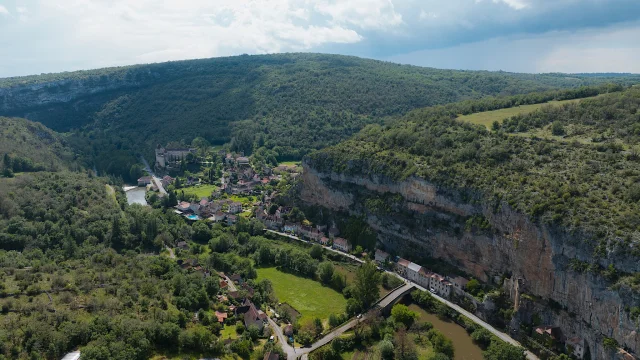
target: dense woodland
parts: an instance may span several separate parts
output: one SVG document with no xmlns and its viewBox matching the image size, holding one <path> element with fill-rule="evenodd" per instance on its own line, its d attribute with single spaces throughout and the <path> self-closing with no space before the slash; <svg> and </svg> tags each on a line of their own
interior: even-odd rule
<svg viewBox="0 0 640 360">
<path fill-rule="evenodd" d="M 185 61 L 0 80 L 0 87 L 5 87 L 5 114 L 29 117 L 57 131 L 79 130 L 70 141 L 79 153 L 91 149 L 84 159 L 86 163 L 108 173 L 118 173 L 120 169 L 129 169 L 135 161 L 134 153 L 150 154 L 155 145 L 174 141 L 188 145 L 198 136 L 214 145 L 228 143 L 232 150 L 250 153 L 262 147 L 272 151 L 279 160 L 299 159 L 310 151 L 336 144 L 352 135 L 368 124 L 383 122 L 417 108 L 492 95 L 512 95 L 613 82 L 627 84 L 636 80 L 632 75 L 610 76 L 590 76 L 558 74 L 533 75 L 498 72 L 441 70 L 389 63 L 344 56 L 313 54 L 288 54 L 280 55 L 249 56 Z M 18 102 L 20 91 L 26 86 L 39 86 L 46 95 L 69 94 L 71 101 L 63 103 L 49 102 L 45 105 Z"/>
</svg>

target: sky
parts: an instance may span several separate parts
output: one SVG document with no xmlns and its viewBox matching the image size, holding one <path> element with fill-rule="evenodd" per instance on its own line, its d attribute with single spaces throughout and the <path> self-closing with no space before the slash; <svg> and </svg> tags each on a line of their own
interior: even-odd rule
<svg viewBox="0 0 640 360">
<path fill-rule="evenodd" d="M 491 70 L 538 73 L 543 72 L 640 72 L 640 0 L 0 0 L 0 77 L 4 77 L 186 59 L 251 54 L 290 52 L 318 52 L 343 54 L 423 66 L 454 69 Z"/>
</svg>

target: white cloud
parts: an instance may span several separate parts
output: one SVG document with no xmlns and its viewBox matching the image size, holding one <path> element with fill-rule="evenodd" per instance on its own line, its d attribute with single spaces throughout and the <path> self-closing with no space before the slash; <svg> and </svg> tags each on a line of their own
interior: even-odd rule
<svg viewBox="0 0 640 360">
<path fill-rule="evenodd" d="M 315 10 L 321 14 L 329 15 L 334 22 L 341 24 L 350 24 L 355 25 L 363 29 L 382 29 L 395 27 L 403 23 L 402 15 L 396 12 L 393 4 L 391 0 L 351 0 L 347 1 L 335 0 L 321 0 L 315 6 Z"/>
<path fill-rule="evenodd" d="M 359 28 L 377 28 L 398 22 L 390 1 L 381 1 L 377 6 L 364 6 L 362 1 L 333 7 L 328 3 L 321 14 L 309 0 L 235 0 L 221 1 L 199 0 L 186 1 L 178 0 L 111 0 L 70 0 L 60 4 L 39 0 L 31 0 L 35 6 L 29 6 L 29 21 L 23 24 L 15 23 L 0 28 L 0 44 L 20 42 L 7 34 L 41 32 L 51 34 L 51 46 L 33 44 L 27 49 L 23 46 L 11 46 L 17 50 L 11 58 L 0 56 L 0 68 L 9 69 L 5 62 L 12 62 L 15 67 L 21 66 L 20 49 L 35 59 L 48 58 L 50 69 L 52 63 L 68 61 L 68 55 L 74 54 L 76 63 L 87 63 L 83 67 L 107 66 L 146 62 L 233 55 L 244 53 L 265 53 L 295 51 L 307 51 L 315 47 L 331 44 L 348 44 L 363 41 Z M 358 21 L 349 21 L 349 14 L 358 14 Z M 26 21 L 27 10 L 24 6 L 19 11 Z M 310 21 L 314 17 L 325 16 L 323 21 Z M 57 51 L 50 52 L 54 43 Z"/>
<path fill-rule="evenodd" d="M 600 29 L 627 21 L 636 21 L 640 6 L 637 0 L 522 0 L 191 0 L 67 0 L 55 2 L 48 0 L 0 0 L 0 49 L 13 49 L 10 53 L 0 51 L 0 76 L 6 76 L 170 60 L 261 53 L 300 51 L 322 51 L 380 58 L 425 49 L 449 49 L 502 36 L 528 36 L 555 30 L 567 30 L 567 34 L 589 27 Z M 537 60 L 549 52 L 549 46 L 530 55 Z M 507 50 L 501 63 L 513 60 L 517 56 Z M 637 40 L 630 39 L 624 44 L 637 48 Z M 478 48 L 476 53 L 484 56 L 486 49 Z M 561 64 L 549 60 L 549 68 Z M 476 61 L 478 55 L 472 54 L 469 61 Z M 521 63 L 531 64 L 531 60 L 523 59 Z"/>
<path fill-rule="evenodd" d="M 420 12 L 419 17 L 420 20 L 425 20 L 438 18 L 436 17 L 440 16 L 436 13 L 432 12 L 426 12 L 423 8 Z"/>
<path fill-rule="evenodd" d="M 520 10 L 529 7 L 529 5 L 526 1 L 522 0 L 493 0 L 494 3 L 504 2 L 503 3 L 516 10 Z"/>
</svg>

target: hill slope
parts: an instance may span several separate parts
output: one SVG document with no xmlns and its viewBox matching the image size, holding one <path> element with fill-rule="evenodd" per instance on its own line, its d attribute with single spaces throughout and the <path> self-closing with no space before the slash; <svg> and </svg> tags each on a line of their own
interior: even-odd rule
<svg viewBox="0 0 640 360">
<path fill-rule="evenodd" d="M 532 314 L 538 314 L 546 323 L 561 325 L 566 337 L 578 335 L 586 339 L 594 358 L 613 358 L 601 345 L 605 337 L 613 337 L 623 346 L 635 352 L 640 351 L 640 337 L 635 332 L 638 315 L 628 310 L 640 307 L 640 160 L 638 124 L 640 120 L 640 88 L 630 89 L 560 106 L 546 106 L 528 114 L 508 119 L 495 131 L 455 119 L 463 106 L 456 104 L 415 111 L 390 126 L 370 125 L 352 139 L 310 155 L 306 160 L 302 199 L 363 216 L 385 245 L 410 258 L 439 258 L 459 267 L 475 277 L 490 282 L 505 275 L 520 284 L 506 292 L 533 294 L 520 302 L 521 311 L 515 315 L 516 322 L 530 323 Z M 557 135 L 541 138 L 538 133 L 552 125 Z M 610 309 L 627 309 L 615 313 Z"/>
<path fill-rule="evenodd" d="M 23 119 L 0 117 L 0 168 L 5 169 L 5 162 L 8 158 L 11 163 L 11 167 L 15 172 L 28 171 L 55 171 L 68 168 L 73 158 L 73 153 L 64 140 L 60 135 L 39 123 Z"/>
<path fill-rule="evenodd" d="M 616 81 L 626 82 L 630 77 L 598 77 L 560 74 L 532 75 L 497 72 L 457 71 L 415 67 L 345 56 L 312 54 L 286 54 L 282 55 L 247 56 L 185 61 L 0 80 L 0 114 L 18 115 L 41 122 L 59 132 L 90 125 L 99 130 L 108 130 L 108 137 L 123 137 L 138 150 L 149 150 L 158 143 L 173 141 L 189 143 L 198 135 L 215 144 L 231 141 L 234 149 L 248 152 L 260 146 L 275 150 L 280 159 L 300 157 L 311 150 L 334 144 L 348 137 L 367 124 L 380 122 L 387 116 L 401 115 L 412 109 L 490 95 L 508 95 Z"/>
</svg>

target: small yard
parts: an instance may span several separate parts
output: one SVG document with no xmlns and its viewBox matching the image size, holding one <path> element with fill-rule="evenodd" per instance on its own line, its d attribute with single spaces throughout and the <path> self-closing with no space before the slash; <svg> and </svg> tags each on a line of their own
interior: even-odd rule
<svg viewBox="0 0 640 360">
<path fill-rule="evenodd" d="M 184 191 L 185 195 L 191 195 L 191 194 L 195 195 L 199 198 L 205 197 L 209 198 L 210 197 L 212 192 L 218 189 L 218 186 L 208 184 L 206 185 L 193 186 L 179 189 L 178 191 Z"/>
<path fill-rule="evenodd" d="M 236 339 L 238 336 L 236 332 L 236 325 L 225 325 L 225 326 L 221 331 L 220 336 L 220 340 L 231 339 Z"/>
<path fill-rule="evenodd" d="M 239 202 L 242 203 L 243 206 L 252 204 L 255 200 L 255 197 L 251 196 L 252 197 L 233 195 L 229 196 L 229 198 L 235 202 Z"/>
<path fill-rule="evenodd" d="M 258 279 L 270 279 L 273 284 L 274 291 L 280 302 L 287 303 L 301 313 L 301 319 L 311 319 L 316 317 L 324 320 L 328 318 L 331 313 L 337 314 L 344 313 L 346 306 L 346 300 L 342 294 L 328 287 L 322 286 L 319 282 L 280 271 L 275 268 L 263 268 L 257 269 Z"/>
</svg>

